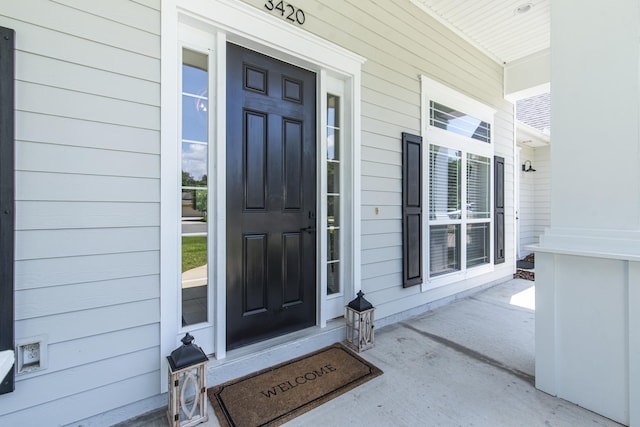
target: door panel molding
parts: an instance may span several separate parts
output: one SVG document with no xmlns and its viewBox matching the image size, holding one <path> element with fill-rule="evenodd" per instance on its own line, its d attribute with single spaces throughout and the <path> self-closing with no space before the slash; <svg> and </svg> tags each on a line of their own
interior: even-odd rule
<svg viewBox="0 0 640 427">
<path fill-rule="evenodd" d="M 227 320 L 226 324 L 227 348 L 235 348 L 311 326 L 316 324 L 316 231 L 301 234 L 301 230 L 314 230 L 316 214 L 317 145 L 315 73 L 230 43 L 227 47 L 227 175 L 226 179 L 227 233 Z M 262 236 L 260 245 L 255 246 L 245 237 L 249 234 Z M 290 96 L 305 102 L 291 102 L 281 96 L 288 90 Z M 283 85 L 295 78 L 300 83 L 287 90 Z M 242 252 L 236 241 L 243 235 L 246 249 Z M 247 74 L 249 70 L 265 70 L 258 74 Z"/>
</svg>

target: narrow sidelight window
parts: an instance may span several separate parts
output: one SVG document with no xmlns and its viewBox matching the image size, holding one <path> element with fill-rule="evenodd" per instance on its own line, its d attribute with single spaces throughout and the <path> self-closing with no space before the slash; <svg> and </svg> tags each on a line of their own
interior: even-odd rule
<svg viewBox="0 0 640 427">
<path fill-rule="evenodd" d="M 181 263 L 182 327 L 208 321 L 208 235 L 208 188 L 209 126 L 208 55 L 183 48 L 182 83 L 181 182 Z"/>
<path fill-rule="evenodd" d="M 327 94 L 327 151 L 326 155 L 327 167 L 327 223 L 326 227 L 327 239 L 327 295 L 333 295 L 341 292 L 342 285 L 341 262 L 341 189 L 341 113 L 340 105 L 341 99 L 338 95 Z"/>
</svg>

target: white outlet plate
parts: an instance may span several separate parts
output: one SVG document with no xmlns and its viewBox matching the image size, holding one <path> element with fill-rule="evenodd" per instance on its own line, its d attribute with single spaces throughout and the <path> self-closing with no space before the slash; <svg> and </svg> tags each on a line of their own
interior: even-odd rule
<svg viewBox="0 0 640 427">
<path fill-rule="evenodd" d="M 39 367 L 40 361 L 40 342 L 36 342 L 38 343 L 29 344 L 21 346 L 20 350 L 22 354 L 22 366 L 32 366 Z"/>
</svg>

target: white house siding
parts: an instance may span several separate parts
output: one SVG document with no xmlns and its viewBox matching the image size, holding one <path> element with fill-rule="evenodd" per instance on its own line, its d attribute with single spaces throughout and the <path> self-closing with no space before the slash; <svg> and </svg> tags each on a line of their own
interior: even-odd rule
<svg viewBox="0 0 640 427">
<path fill-rule="evenodd" d="M 534 194 L 535 206 L 535 215 L 534 232 L 536 236 L 536 243 L 539 242 L 540 237 L 551 224 L 551 167 L 550 146 L 540 147 L 535 149 L 535 161 L 534 165 L 536 170 Z"/>
<path fill-rule="evenodd" d="M 519 213 L 518 217 L 519 231 L 519 256 L 523 257 L 533 251 L 526 249 L 528 245 L 538 244 L 540 237 L 550 225 L 551 173 L 550 146 L 542 146 L 537 148 L 525 147 L 520 148 L 520 165 L 529 159 L 536 172 L 523 172 L 519 167 Z"/>
<path fill-rule="evenodd" d="M 18 343 L 44 338 L 47 364 L 42 370 L 17 375 L 15 392 L 0 396 L 0 425 L 40 426 L 65 424 L 158 394 L 160 389 L 159 318 L 159 236 L 160 20 L 159 1 L 11 0 L 0 4 L 0 25 L 16 30 L 16 193 L 15 334 Z"/>
<path fill-rule="evenodd" d="M 518 256 L 521 258 L 527 255 L 526 245 L 537 243 L 537 237 L 534 230 L 535 222 L 535 179 L 537 173 L 525 172 L 518 168 L 519 178 L 518 228 Z M 523 147 L 519 149 L 519 163 L 522 164 L 529 159 L 537 170 L 537 164 L 534 157 L 535 149 L 531 147 Z"/>
<path fill-rule="evenodd" d="M 16 139 L 17 158 L 16 175 L 16 340 L 46 339 L 47 368 L 17 377 L 16 391 L 0 397 L 0 425 L 56 425 L 69 423 L 159 394 L 161 377 L 159 339 L 160 110 L 160 0 L 114 0 L 107 2 L 76 0 L 20 0 L 1 3 L 0 25 L 16 29 Z M 307 15 L 304 29 L 367 58 L 362 71 L 362 189 L 362 288 L 377 308 L 377 317 L 383 318 L 512 274 L 514 260 L 513 107 L 502 98 L 503 69 L 407 0 L 374 2 L 306 0 L 299 5 Z M 402 287 L 401 212 L 401 132 L 421 133 L 421 74 L 433 78 L 495 109 L 494 136 L 495 154 L 505 158 L 506 233 L 507 261 L 488 274 L 440 288 Z M 263 0 L 245 0 L 266 13 Z"/>
<path fill-rule="evenodd" d="M 362 289 L 377 309 L 376 317 L 383 318 L 513 273 L 514 254 L 513 119 L 513 106 L 503 99 L 503 68 L 461 39 L 408 1 L 393 1 L 365 2 L 360 0 L 330 1 L 306 0 L 298 6 L 303 8 L 306 16 L 304 29 L 367 58 L 362 68 L 362 178 Z M 507 262 L 497 266 L 493 274 L 423 292 L 419 286 L 402 289 L 401 190 L 401 132 L 421 134 L 421 96 L 420 75 L 425 75 L 486 104 L 497 110 L 494 126 L 495 154 L 505 158 L 506 234 Z M 245 0 L 250 4 L 264 11 L 264 0 Z"/>
</svg>

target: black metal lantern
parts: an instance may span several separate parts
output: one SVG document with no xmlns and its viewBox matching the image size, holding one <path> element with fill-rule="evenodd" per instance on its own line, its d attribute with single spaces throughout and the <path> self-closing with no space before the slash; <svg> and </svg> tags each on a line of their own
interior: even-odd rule
<svg viewBox="0 0 640 427">
<path fill-rule="evenodd" d="M 181 340 L 183 345 L 174 350 L 167 358 L 169 365 L 169 405 L 167 413 L 170 427 L 186 427 L 193 426 L 208 420 L 206 399 L 206 374 L 205 367 L 208 359 L 203 350 L 193 343 L 194 337 L 187 333 Z"/>
<path fill-rule="evenodd" d="M 357 297 L 348 304 L 345 309 L 346 331 L 346 344 L 353 349 L 360 352 L 373 347 L 374 341 L 374 313 L 375 309 L 370 302 L 364 298 L 364 294 L 361 290 L 357 293 Z"/>
</svg>

